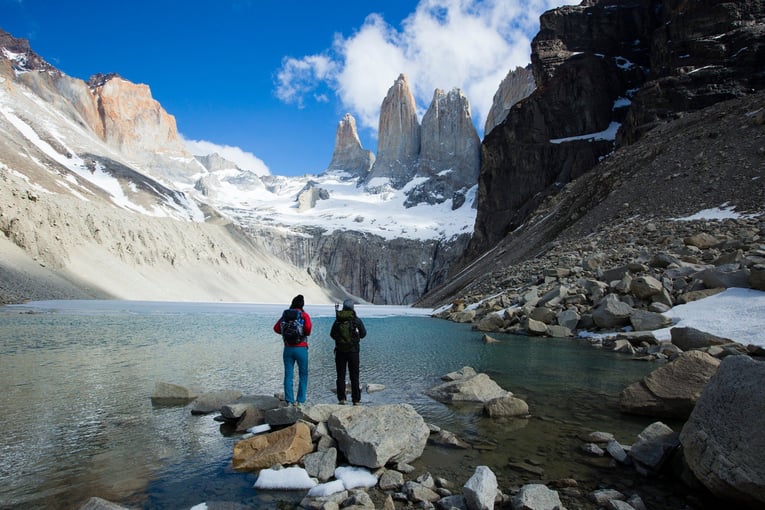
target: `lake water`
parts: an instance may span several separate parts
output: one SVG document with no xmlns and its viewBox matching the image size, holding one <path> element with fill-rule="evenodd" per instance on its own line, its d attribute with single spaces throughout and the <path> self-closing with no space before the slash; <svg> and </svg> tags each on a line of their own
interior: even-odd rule
<svg viewBox="0 0 765 510">
<path fill-rule="evenodd" d="M 232 448 L 239 437 L 223 434 L 213 415 L 192 416 L 188 407 L 156 407 L 149 401 L 156 382 L 169 382 L 204 391 L 236 389 L 248 394 L 271 395 L 282 390 L 281 340 L 271 329 L 283 306 L 264 305 L 66 301 L 0 306 L 0 508 L 76 508 L 92 495 L 130 506 L 146 508 L 189 508 L 202 502 L 231 501 L 257 508 L 288 507 L 301 499 L 302 493 L 260 492 L 252 488 L 256 474 L 235 472 L 231 467 Z M 617 398 L 622 389 L 657 366 L 601 351 L 575 341 L 495 335 L 502 343 L 487 344 L 468 326 L 422 316 L 422 312 L 400 308 L 358 307 L 370 334 L 362 343 L 361 382 L 385 384 L 385 391 L 363 395 L 364 405 L 409 402 L 428 422 L 450 430 L 475 446 L 467 451 L 430 446 L 414 464 L 421 473 L 427 470 L 462 486 L 478 464 L 493 468 L 503 489 L 536 479 L 552 480 L 569 477 L 596 482 L 604 473 L 579 452 L 580 436 L 599 429 L 611 432 L 624 444 L 632 444 L 640 431 L 653 420 L 620 415 Z M 499 385 L 527 401 L 533 416 L 530 420 L 492 420 L 482 417 L 476 405 L 448 406 L 429 399 L 423 391 L 442 382 L 439 376 L 468 365 L 491 376 Z M 334 364 L 329 331 L 334 313 L 330 306 L 305 306 L 315 325 L 310 342 L 309 403 L 334 403 Z M 543 477 L 508 467 L 512 462 L 530 462 L 544 470 Z"/>
</svg>

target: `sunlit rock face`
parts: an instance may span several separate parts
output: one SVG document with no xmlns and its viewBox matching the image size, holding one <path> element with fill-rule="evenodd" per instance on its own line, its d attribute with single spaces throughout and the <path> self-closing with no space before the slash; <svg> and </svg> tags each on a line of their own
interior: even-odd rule
<svg viewBox="0 0 765 510">
<path fill-rule="evenodd" d="M 375 158 L 371 151 L 363 149 L 358 134 L 355 118 L 348 112 L 339 123 L 336 134 L 334 148 L 332 158 L 328 170 L 342 170 L 347 172 L 354 176 L 366 177 L 367 173 L 371 170 Z"/>
<path fill-rule="evenodd" d="M 417 115 L 415 101 L 405 76 L 401 74 L 389 90 L 381 106 L 379 125 L 379 135 L 376 160 L 367 181 L 378 177 L 389 178 L 393 187 L 400 188 L 411 180 L 416 170 L 416 165 L 420 150 L 420 126 Z"/>
</svg>

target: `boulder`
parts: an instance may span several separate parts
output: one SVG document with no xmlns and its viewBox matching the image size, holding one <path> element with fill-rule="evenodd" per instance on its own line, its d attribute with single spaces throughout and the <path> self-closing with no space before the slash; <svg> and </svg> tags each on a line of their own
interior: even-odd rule
<svg viewBox="0 0 765 510">
<path fill-rule="evenodd" d="M 503 389 L 486 374 L 480 373 L 473 376 L 444 383 L 429 389 L 425 392 L 430 397 L 442 402 L 486 402 L 492 399 L 513 394 Z"/>
<path fill-rule="evenodd" d="M 223 406 L 236 401 L 243 396 L 239 390 L 222 390 L 212 392 L 204 393 L 198 396 L 194 401 L 191 409 L 191 413 L 196 415 L 207 414 L 220 411 Z"/>
<path fill-rule="evenodd" d="M 557 491 L 550 489 L 545 484 L 525 484 L 520 490 L 512 499 L 512 508 L 517 509 L 532 509 L 547 510 L 560 509 L 564 508 Z"/>
<path fill-rule="evenodd" d="M 715 358 L 701 351 L 689 351 L 681 354 L 673 361 L 654 370 L 640 381 L 629 386 L 620 394 L 620 409 L 624 413 L 683 419 L 689 416 L 709 379 L 715 374 L 720 362 Z"/>
<path fill-rule="evenodd" d="M 548 327 L 545 323 L 539 321 L 532 318 L 528 318 L 526 326 L 528 334 L 534 336 L 546 336 Z"/>
<path fill-rule="evenodd" d="M 399 462 L 406 463 L 418 458 L 422 453 L 431 432 L 422 418 L 409 403 L 372 407 L 347 407 L 332 413 L 327 423 L 332 435 L 337 441 L 338 447 L 351 464 L 373 468 L 383 467 L 390 462 Z"/>
<path fill-rule="evenodd" d="M 472 310 L 465 310 L 457 312 L 451 313 L 449 316 L 449 320 L 453 322 L 460 323 L 469 323 L 473 321 L 476 315 L 476 311 L 471 309 Z"/>
<path fill-rule="evenodd" d="M 723 359 L 715 376 L 710 380 L 680 434 L 680 440 L 687 465 L 701 483 L 717 496 L 753 508 L 765 507 L 765 437 L 762 432 L 765 428 L 765 363 L 755 361 L 746 356 L 731 356 Z"/>
<path fill-rule="evenodd" d="M 454 381 L 458 380 L 472 377 L 478 374 L 475 369 L 469 366 L 466 366 L 456 371 L 441 376 L 441 379 L 445 381 Z"/>
<path fill-rule="evenodd" d="M 671 342 L 682 350 L 687 351 L 697 349 L 703 349 L 717 345 L 722 345 L 732 343 L 732 340 L 716 336 L 694 328 L 688 327 L 676 327 L 670 329 Z"/>
<path fill-rule="evenodd" d="M 478 331 L 485 332 L 496 332 L 500 331 L 504 328 L 505 324 L 504 318 L 501 314 L 495 313 L 489 313 L 478 321 L 476 328 Z"/>
<path fill-rule="evenodd" d="M 493 510 L 498 487 L 496 476 L 488 466 L 477 466 L 474 473 L 463 487 L 463 493 L 468 510 Z"/>
<path fill-rule="evenodd" d="M 291 426 L 271 433 L 256 436 L 238 442 L 234 445 L 233 464 L 234 469 L 240 471 L 253 471 L 270 467 L 276 464 L 295 464 L 305 455 L 313 451 L 310 428 L 304 422 L 298 422 Z"/>
<path fill-rule="evenodd" d="M 483 410 L 486 415 L 492 418 L 499 417 L 525 417 L 529 415 L 529 411 L 528 404 L 523 400 L 510 395 L 505 396 L 492 399 L 485 403 Z"/>
<path fill-rule="evenodd" d="M 670 326 L 672 323 L 672 319 L 659 313 L 643 310 L 635 310 L 629 318 L 631 324 L 635 331 L 652 331 Z"/>
<path fill-rule="evenodd" d="M 601 328 L 610 329 L 621 327 L 629 324 L 629 319 L 634 310 L 631 306 L 619 300 L 617 296 L 613 294 L 608 294 L 601 301 L 592 313 L 592 317 L 596 325 Z"/>
<path fill-rule="evenodd" d="M 659 473 L 664 465 L 680 444 L 677 433 L 662 422 L 655 422 L 645 428 L 638 436 L 638 440 L 632 446 L 629 453 L 636 465 L 637 470 L 645 475 L 653 475 Z"/>
<path fill-rule="evenodd" d="M 661 282 L 650 276 L 642 276 L 632 279 L 630 286 L 630 292 L 637 297 L 643 299 L 647 299 L 656 294 L 660 294 L 663 289 Z"/>
<path fill-rule="evenodd" d="M 683 240 L 684 244 L 689 246 L 693 246 L 702 249 L 707 249 L 712 247 L 716 245 L 720 242 L 717 238 L 710 234 L 702 232 L 685 238 Z"/>
<path fill-rule="evenodd" d="M 575 309 L 571 308 L 572 309 L 567 309 L 558 313 L 556 318 L 558 325 L 565 327 L 572 331 L 576 329 L 580 319 L 580 315 Z"/>
<path fill-rule="evenodd" d="M 700 272 L 695 275 L 697 279 L 701 280 L 708 289 L 723 288 L 730 288 L 734 287 L 749 288 L 749 274 L 747 270 L 743 269 L 732 271 L 723 271 L 718 268 L 711 268 Z"/>
<path fill-rule="evenodd" d="M 179 385 L 165 382 L 157 382 L 151 397 L 151 402 L 160 405 L 185 405 L 197 398 L 197 394 L 189 389 Z"/>
<path fill-rule="evenodd" d="M 303 457 L 302 462 L 307 472 L 311 477 L 315 477 L 322 482 L 326 482 L 333 477 L 336 466 L 337 452 L 336 448 L 329 448 L 325 450 L 307 454 Z"/>
</svg>

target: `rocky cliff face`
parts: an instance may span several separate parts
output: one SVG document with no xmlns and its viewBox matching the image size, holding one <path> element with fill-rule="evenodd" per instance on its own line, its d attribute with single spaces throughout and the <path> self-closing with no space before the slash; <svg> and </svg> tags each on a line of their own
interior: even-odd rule
<svg viewBox="0 0 765 510">
<path fill-rule="evenodd" d="M 416 175 L 428 179 L 413 188 L 408 195 L 407 205 L 422 203 L 436 204 L 449 199 L 454 199 L 453 207 L 460 207 L 464 201 L 456 199 L 455 194 L 462 192 L 476 184 L 480 165 L 480 140 L 472 123 L 469 101 L 458 88 L 446 93 L 438 88 L 435 92 L 431 103 L 423 118 L 421 128 L 421 144 Z"/>
<path fill-rule="evenodd" d="M 399 188 L 410 181 L 414 175 L 420 148 L 420 126 L 417 115 L 415 102 L 406 78 L 402 73 L 396 80 L 388 92 L 381 106 L 378 135 L 378 143 L 376 159 L 369 175 L 367 181 L 380 177 L 389 179 L 394 187 Z"/>
<path fill-rule="evenodd" d="M 542 15 L 540 31 L 532 43 L 532 64 L 537 90 L 510 111 L 504 123 L 499 125 L 484 138 L 475 235 L 467 253 L 468 259 L 479 255 L 520 226 L 545 197 L 558 192 L 564 184 L 588 172 L 621 143 L 631 143 L 658 121 L 763 87 L 763 2 L 746 1 L 720 3 L 711 1 L 685 2 L 642 0 L 628 3 L 609 0 L 559 8 Z M 618 137 L 614 128 L 621 125 Z"/>
<path fill-rule="evenodd" d="M 348 112 L 339 123 L 336 134 L 332 159 L 327 170 L 342 170 L 349 173 L 353 176 L 365 178 L 371 169 L 375 161 L 375 156 L 368 150 L 363 149 L 358 135 L 355 118 Z"/>
<path fill-rule="evenodd" d="M 445 283 L 450 266 L 460 255 L 466 246 L 470 235 L 465 235 L 449 240 L 431 240 L 421 241 L 401 238 L 389 240 L 373 235 L 352 231 L 336 231 L 330 235 L 313 229 L 306 229 L 303 236 L 285 236 L 283 231 L 260 226 L 248 229 L 249 235 L 263 241 L 275 253 L 306 272 L 324 288 L 338 296 L 352 295 L 374 304 L 390 304 L 405 305 L 413 303 L 433 288 Z"/>
<path fill-rule="evenodd" d="M 493 98 L 492 106 L 487 116 L 484 128 L 484 133 L 488 134 L 499 124 L 504 121 L 511 108 L 517 103 L 530 95 L 535 90 L 536 86 L 533 73 L 530 65 L 525 67 L 518 67 L 514 70 L 510 70 L 501 83 Z"/>
<path fill-rule="evenodd" d="M 125 154 L 129 154 L 133 160 L 168 178 L 170 182 L 189 182 L 190 177 L 200 169 L 198 163 L 185 147 L 178 134 L 175 119 L 172 115 L 168 114 L 152 96 L 149 87 L 144 84 L 135 84 L 123 79 L 114 73 L 110 75 L 96 75 L 89 80 L 88 84 L 97 106 L 100 124 L 94 127 L 97 132 L 101 132 L 105 142 Z M 173 158 L 175 162 L 171 167 L 167 165 L 167 158 Z"/>
<path fill-rule="evenodd" d="M 381 107 L 379 137 L 377 158 L 366 180 L 369 184 L 376 177 L 387 178 L 394 189 L 400 189 L 417 177 L 423 179 L 408 192 L 406 203 L 408 208 L 421 203 L 437 204 L 453 199 L 453 208 L 461 207 L 465 201 L 465 191 L 476 184 L 480 162 L 480 140 L 472 123 L 469 101 L 460 90 L 455 88 L 447 93 L 437 89 L 420 126 L 416 113 L 416 106 L 405 76 L 401 74 L 389 91 Z"/>
</svg>

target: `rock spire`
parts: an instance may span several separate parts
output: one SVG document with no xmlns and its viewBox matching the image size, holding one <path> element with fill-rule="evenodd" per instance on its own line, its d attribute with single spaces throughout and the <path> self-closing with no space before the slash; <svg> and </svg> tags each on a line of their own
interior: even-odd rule
<svg viewBox="0 0 765 510">
<path fill-rule="evenodd" d="M 385 177 L 390 179 L 393 186 L 399 188 L 411 180 L 414 175 L 420 148 L 420 127 L 416 111 L 415 101 L 405 75 L 401 74 L 389 90 L 381 106 L 379 125 L 379 134 L 376 160 L 367 180 L 377 177 Z"/>
<path fill-rule="evenodd" d="M 358 135 L 355 118 L 349 113 L 346 114 L 338 125 L 332 159 L 328 168 L 330 170 L 343 170 L 360 177 L 365 177 L 371 169 L 374 162 L 375 158 L 371 151 L 363 149 Z"/>
<path fill-rule="evenodd" d="M 501 83 L 493 98 L 493 103 L 486 120 L 483 133 L 487 134 L 491 132 L 493 128 L 505 120 L 509 111 L 515 104 L 529 96 L 536 89 L 533 73 L 530 65 L 525 67 L 517 67 L 513 70 L 510 70 Z"/>
</svg>

